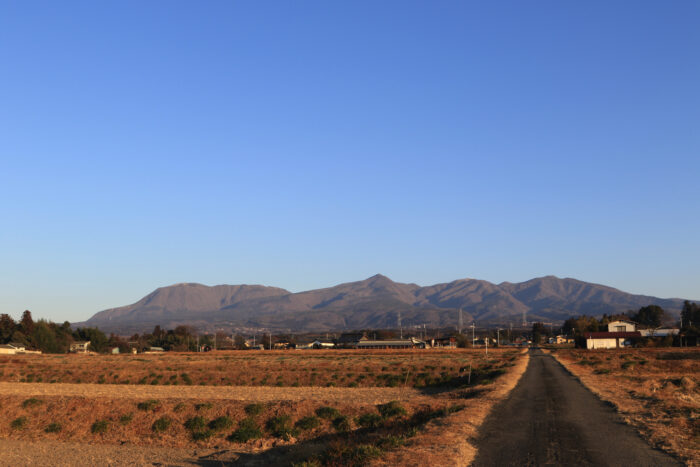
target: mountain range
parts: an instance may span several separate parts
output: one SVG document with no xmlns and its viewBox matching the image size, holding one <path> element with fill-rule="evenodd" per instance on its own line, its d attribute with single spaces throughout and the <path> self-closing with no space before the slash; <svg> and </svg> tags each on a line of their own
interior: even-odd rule
<svg viewBox="0 0 700 467">
<path fill-rule="evenodd" d="M 123 334 L 150 331 L 156 324 L 168 330 L 182 324 L 194 326 L 201 331 L 219 329 L 229 332 L 239 330 L 270 329 L 276 332 L 319 332 L 369 328 L 397 328 L 399 316 L 404 327 L 425 324 L 429 327 L 457 326 L 460 308 L 464 324 L 521 324 L 524 318 L 528 321 L 560 322 L 574 315 L 602 315 L 634 310 L 650 304 L 657 304 L 676 317 L 683 304 L 683 299 L 667 299 L 626 293 L 614 288 L 567 278 L 548 276 L 517 283 L 505 282 L 498 284 L 476 279 L 464 279 L 423 287 L 413 284 L 399 283 L 379 274 L 361 281 L 341 284 L 333 287 L 294 293 L 280 288 L 257 285 L 224 285 L 210 286 L 194 283 L 183 283 L 160 288 L 133 304 L 98 312 L 87 321 L 73 326 L 96 326 L 105 331 Z"/>
</svg>

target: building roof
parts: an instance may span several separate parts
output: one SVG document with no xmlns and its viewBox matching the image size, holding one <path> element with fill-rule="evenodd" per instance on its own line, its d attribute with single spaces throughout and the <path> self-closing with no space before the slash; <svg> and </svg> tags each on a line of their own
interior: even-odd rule
<svg viewBox="0 0 700 467">
<path fill-rule="evenodd" d="M 616 338 L 630 338 L 641 337 L 641 332 L 590 332 L 583 334 L 585 338 L 597 339 Z"/>
<path fill-rule="evenodd" d="M 356 345 L 361 346 L 394 346 L 404 345 L 413 346 L 416 342 L 411 339 L 407 339 L 405 340 L 363 340 Z"/>
<path fill-rule="evenodd" d="M 638 323 L 635 322 L 630 320 L 622 319 L 617 319 L 607 323 L 607 324 L 611 324 L 620 322 L 625 323 L 637 325 Z"/>
<path fill-rule="evenodd" d="M 0 344 L 0 348 L 3 349 L 9 349 L 16 350 L 16 347 L 13 346 L 9 344 Z"/>
<path fill-rule="evenodd" d="M 340 344 L 347 343 L 353 343 L 358 342 L 364 339 L 366 339 L 366 337 L 364 333 L 342 333 L 337 342 Z"/>
</svg>

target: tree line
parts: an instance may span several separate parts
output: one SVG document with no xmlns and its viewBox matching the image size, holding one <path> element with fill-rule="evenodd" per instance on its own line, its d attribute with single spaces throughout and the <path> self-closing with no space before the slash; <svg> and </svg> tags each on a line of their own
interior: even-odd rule
<svg viewBox="0 0 700 467">
<path fill-rule="evenodd" d="M 9 314 L 0 314 L 0 343 L 5 344 L 14 343 L 19 344 L 30 350 L 38 350 L 44 353 L 64 353 L 68 352 L 72 343 L 76 341 L 85 341 L 90 340 L 95 351 L 106 352 L 109 347 L 109 339 L 101 330 L 94 328 L 80 328 L 73 330 L 69 322 L 59 324 L 45 320 L 34 321 L 30 311 L 26 310 L 19 321 L 15 321 Z"/>
</svg>

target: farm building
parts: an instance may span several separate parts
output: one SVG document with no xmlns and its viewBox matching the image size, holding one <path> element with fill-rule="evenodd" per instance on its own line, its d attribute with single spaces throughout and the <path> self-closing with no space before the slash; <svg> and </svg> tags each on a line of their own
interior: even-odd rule
<svg viewBox="0 0 700 467">
<path fill-rule="evenodd" d="M 626 347 L 632 345 L 634 339 L 637 339 L 641 337 L 641 332 L 591 332 L 584 334 L 587 349 L 610 349 Z"/>
<path fill-rule="evenodd" d="M 77 342 L 73 342 L 70 346 L 70 352 L 77 353 L 87 353 L 89 348 L 90 342 L 91 341 L 75 341 Z"/>
<path fill-rule="evenodd" d="M 387 340 L 374 340 L 364 339 L 357 343 L 353 348 L 360 349 L 397 349 L 426 348 L 426 343 L 416 338 L 409 338 L 411 339 Z"/>
</svg>

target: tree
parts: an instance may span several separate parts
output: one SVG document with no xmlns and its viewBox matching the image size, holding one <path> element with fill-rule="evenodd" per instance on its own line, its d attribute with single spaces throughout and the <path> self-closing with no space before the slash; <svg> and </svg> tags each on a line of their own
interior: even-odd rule
<svg viewBox="0 0 700 467">
<path fill-rule="evenodd" d="M 681 313 L 681 324 L 683 329 L 688 329 L 692 327 L 700 327 L 700 306 L 696 303 L 692 303 L 686 300 L 684 303 Z"/>
<path fill-rule="evenodd" d="M 34 324 L 30 310 L 25 310 L 22 315 L 20 322 L 20 326 L 22 333 L 27 336 L 31 335 L 34 329 Z"/>
<path fill-rule="evenodd" d="M 102 353 L 106 353 L 109 347 L 107 336 L 97 328 L 78 328 L 73 334 L 74 339 L 84 341 L 90 341 L 90 349 L 95 352 Z"/>
<path fill-rule="evenodd" d="M 532 329 L 532 336 L 533 334 L 532 340 L 533 344 L 539 344 L 543 336 L 547 335 L 547 330 L 544 324 L 540 322 L 534 322 Z"/>
<path fill-rule="evenodd" d="M 0 343 L 8 343 L 17 326 L 14 320 L 7 314 L 0 314 Z"/>
<path fill-rule="evenodd" d="M 244 337 L 240 335 L 236 335 L 234 338 L 234 348 L 237 350 L 245 350 L 246 348 L 246 344 L 245 339 Z"/>
<path fill-rule="evenodd" d="M 664 316 L 665 312 L 660 306 L 656 305 L 648 305 L 650 306 L 643 307 L 634 315 L 632 319 L 638 323 L 643 326 L 647 326 L 652 328 L 656 328 L 660 327 Z"/>
</svg>

